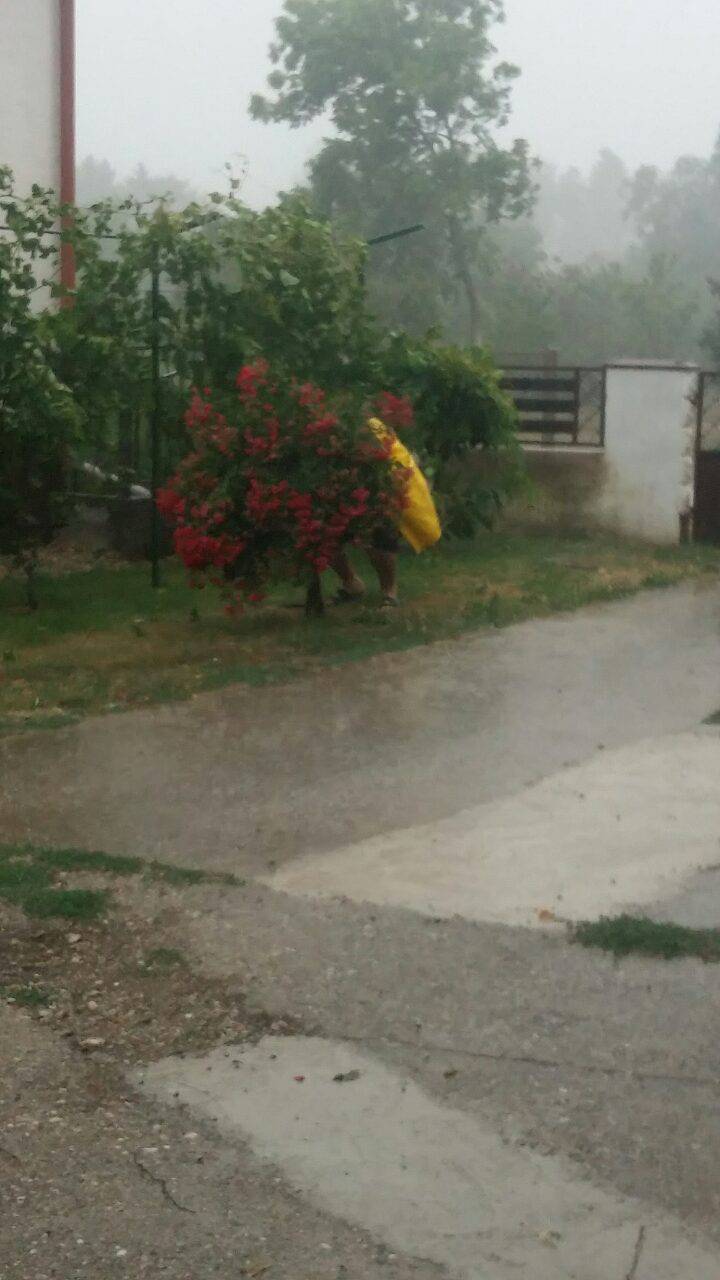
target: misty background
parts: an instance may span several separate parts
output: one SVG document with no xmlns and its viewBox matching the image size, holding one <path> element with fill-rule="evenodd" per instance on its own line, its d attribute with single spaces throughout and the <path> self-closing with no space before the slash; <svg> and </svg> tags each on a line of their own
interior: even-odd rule
<svg viewBox="0 0 720 1280">
<path fill-rule="evenodd" d="M 489 230 L 477 269 L 482 305 L 481 337 L 503 355 L 554 348 L 566 362 L 594 363 L 625 356 L 708 359 L 713 353 L 711 277 L 720 276 L 720 162 L 713 151 L 720 124 L 720 89 L 715 56 L 720 40 L 720 10 L 705 0 L 634 0 L 609 0 L 601 7 L 580 0 L 506 0 L 506 21 L 492 32 L 499 59 L 517 63 L 522 74 L 513 87 L 511 120 L 498 139 L 506 146 L 521 136 L 538 162 L 536 204 L 532 213 Z M 264 90 L 270 67 L 269 48 L 283 0 L 122 0 L 115 7 L 79 0 L 79 197 L 82 202 L 131 192 L 141 197 L 172 190 L 178 205 L 227 185 L 226 164 L 241 181 L 242 198 L 255 209 L 275 202 L 278 192 L 307 184 L 307 165 L 332 129 L 327 120 L 294 130 L 283 123 L 263 124 L 250 118 L 249 97 Z M 409 245 L 385 255 L 380 274 L 416 272 L 422 313 L 370 275 L 371 298 L 384 319 L 413 330 L 438 324 L 454 340 L 466 339 L 461 305 L 451 294 L 435 301 L 422 289 L 422 251 Z M 397 209 L 400 226 L 407 218 L 405 209 Z"/>
</svg>

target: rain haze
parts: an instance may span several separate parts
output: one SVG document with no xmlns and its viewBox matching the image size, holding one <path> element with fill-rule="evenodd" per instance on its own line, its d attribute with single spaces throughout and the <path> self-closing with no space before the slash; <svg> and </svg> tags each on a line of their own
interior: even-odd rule
<svg viewBox="0 0 720 1280">
<path fill-rule="evenodd" d="M 143 163 L 153 172 L 174 172 L 206 189 L 222 184 L 224 163 L 247 168 L 245 195 L 252 204 L 262 204 L 303 175 L 303 166 L 325 131 L 319 125 L 294 133 L 281 126 L 266 127 L 248 120 L 248 96 L 262 89 L 269 66 L 268 50 L 281 0 L 124 0 L 116 5 L 79 0 L 79 154 L 105 158 L 122 174 Z M 720 123 L 720 90 L 715 57 L 720 39 L 720 9 L 704 0 L 635 0 L 610 0 L 598 7 L 581 0 L 508 0 L 506 25 L 495 30 L 499 55 L 519 64 L 523 75 L 515 89 L 511 133 L 527 138 L 535 154 L 556 165 L 589 168 L 602 147 L 613 149 L 631 168 L 648 163 L 668 168 L 682 153 L 708 154 Z"/>
<path fill-rule="evenodd" d="M 720 0 L 0 0 L 0 1201 L 0 1280 L 702 1280 L 720 1277 Z"/>
</svg>

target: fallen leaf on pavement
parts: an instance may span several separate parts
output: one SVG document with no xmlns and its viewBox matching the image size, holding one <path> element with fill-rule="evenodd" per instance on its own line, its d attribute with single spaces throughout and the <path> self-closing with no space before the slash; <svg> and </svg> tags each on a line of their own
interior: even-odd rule
<svg viewBox="0 0 720 1280">
<path fill-rule="evenodd" d="M 558 918 L 554 912 L 548 909 L 538 909 L 537 913 L 538 919 L 541 923 L 553 923 L 558 922 Z"/>
<path fill-rule="evenodd" d="M 553 1248 L 557 1248 L 562 1239 L 561 1234 L 556 1231 L 548 1230 L 539 1234 L 538 1238 L 541 1243 L 547 1247 Z"/>
<path fill-rule="evenodd" d="M 273 1263 L 266 1261 L 249 1261 L 244 1267 L 241 1272 L 242 1277 L 248 1277 L 248 1280 L 256 1280 L 270 1271 Z"/>
</svg>

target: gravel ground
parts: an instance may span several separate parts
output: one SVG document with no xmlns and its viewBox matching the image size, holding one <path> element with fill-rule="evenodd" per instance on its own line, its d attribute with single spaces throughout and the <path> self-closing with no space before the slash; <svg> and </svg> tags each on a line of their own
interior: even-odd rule
<svg viewBox="0 0 720 1280">
<path fill-rule="evenodd" d="M 240 992 L 225 989 L 219 980 L 199 978 L 165 946 L 162 925 L 116 914 L 106 925 L 39 927 L 4 907 L 0 913 L 0 979 L 5 997 L 0 1004 L 0 1280 L 114 1280 L 118 1277 L 163 1277 L 169 1280 L 231 1280 L 260 1276 L 273 1280 L 431 1280 L 440 1273 L 429 1264 L 392 1256 L 369 1237 L 316 1211 L 301 1201 L 269 1165 L 260 1162 L 242 1145 L 221 1137 L 214 1126 L 137 1097 L 126 1083 L 126 1065 L 163 1054 L 229 1043 L 251 1038 L 271 1026 L 292 1035 L 293 1026 L 248 1009 Z M 17 1001 L 48 996 L 50 1003 L 18 1008 Z"/>
</svg>

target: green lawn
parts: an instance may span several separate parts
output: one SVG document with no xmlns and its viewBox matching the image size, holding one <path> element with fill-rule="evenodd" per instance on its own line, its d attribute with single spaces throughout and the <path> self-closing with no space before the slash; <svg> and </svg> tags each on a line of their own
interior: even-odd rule
<svg viewBox="0 0 720 1280">
<path fill-rule="evenodd" d="M 111 713 L 132 707 L 190 698 L 197 692 L 236 683 L 260 684 L 290 679 L 311 669 L 412 647 L 484 627 L 503 627 L 516 622 L 693 578 L 708 578 L 720 568 L 720 550 L 707 547 L 656 549 L 608 540 L 488 535 L 471 544 L 448 544 L 421 557 L 401 557 L 402 610 L 380 612 L 376 593 L 370 591 L 365 604 L 329 610 L 326 619 L 307 621 L 299 607 L 301 595 L 288 588 L 276 592 L 265 605 L 239 619 L 226 619 L 216 591 L 190 591 L 177 565 L 165 567 L 163 588 L 151 591 L 147 566 L 107 567 L 39 580 L 41 608 L 35 615 L 24 610 L 22 584 L 8 577 L 0 582 L 0 732 L 32 727 L 57 727 L 89 713 Z"/>
</svg>

